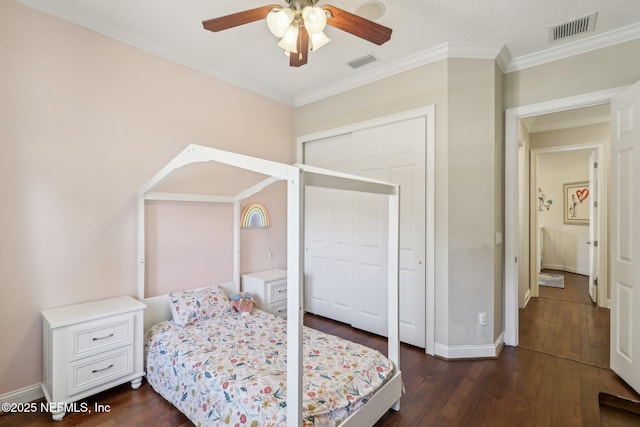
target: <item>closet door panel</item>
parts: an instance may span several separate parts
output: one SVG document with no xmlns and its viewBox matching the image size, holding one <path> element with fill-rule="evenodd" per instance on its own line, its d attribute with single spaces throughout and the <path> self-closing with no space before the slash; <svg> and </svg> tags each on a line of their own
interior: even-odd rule
<svg viewBox="0 0 640 427">
<path fill-rule="evenodd" d="M 400 233 L 400 286 L 401 340 L 420 347 L 425 347 L 426 276 L 425 267 L 426 238 L 425 233 L 425 140 L 425 118 L 421 117 L 362 130 L 348 134 L 305 143 L 305 163 L 334 170 L 391 182 L 401 186 Z M 387 199 L 382 196 L 327 190 L 322 200 L 315 199 L 316 193 L 307 191 L 306 208 L 307 252 L 305 256 L 305 270 L 307 287 L 321 287 L 327 296 L 332 292 L 350 300 L 350 325 L 386 336 L 387 318 L 386 284 L 387 274 Z M 321 307 L 307 305 L 306 310 L 342 321 L 349 315 L 336 316 L 337 304 L 326 304 Z M 336 267 L 332 267 L 329 261 L 338 254 L 345 255 L 350 251 L 349 261 L 341 256 L 339 261 L 350 263 L 348 274 L 343 266 L 339 275 Z M 314 257 L 328 260 L 323 266 L 309 262 Z M 325 230 L 335 226 L 341 233 L 322 232 L 315 227 Z M 335 274 L 331 279 L 319 268 L 327 268 Z M 330 209 L 342 210 L 343 216 L 332 216 Z M 341 253 L 337 247 L 339 238 L 345 245 Z M 308 288 L 309 299 L 319 291 Z M 315 239 L 322 234 L 321 242 Z M 309 209 L 318 209 L 313 214 Z"/>
</svg>

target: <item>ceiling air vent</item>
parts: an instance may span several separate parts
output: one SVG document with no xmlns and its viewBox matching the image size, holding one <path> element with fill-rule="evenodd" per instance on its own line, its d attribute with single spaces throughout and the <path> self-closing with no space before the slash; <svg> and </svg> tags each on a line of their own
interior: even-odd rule
<svg viewBox="0 0 640 427">
<path fill-rule="evenodd" d="M 584 33 L 593 31 L 595 27 L 597 12 L 559 24 L 548 28 L 549 37 L 549 41 L 553 42 L 566 39 L 573 36 Z"/>
<path fill-rule="evenodd" d="M 354 60 L 348 63 L 348 64 L 351 68 L 356 69 L 366 65 L 377 61 L 378 60 L 373 54 L 369 54 L 367 55 L 362 57 Z"/>
</svg>

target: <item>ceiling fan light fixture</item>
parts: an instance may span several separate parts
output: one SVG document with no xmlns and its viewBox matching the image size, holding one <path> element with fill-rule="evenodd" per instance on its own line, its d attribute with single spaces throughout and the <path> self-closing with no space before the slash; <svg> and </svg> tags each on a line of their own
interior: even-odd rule
<svg viewBox="0 0 640 427">
<path fill-rule="evenodd" d="M 289 55 L 289 66 L 294 67 L 300 67 L 308 63 L 308 52 L 318 50 L 331 40 L 323 32 L 327 25 L 338 29 L 377 45 L 382 45 L 391 39 L 392 29 L 376 23 L 366 18 L 331 5 L 315 6 L 321 0 L 286 0 L 287 6 L 269 5 L 246 10 L 228 15 L 206 20 L 202 22 L 204 29 L 216 33 L 220 31 L 261 20 L 265 20 L 269 29 L 278 39 L 277 45 L 284 50 L 285 55 Z M 379 12 L 384 10 L 384 5 L 378 0 L 357 0 L 363 2 Z"/>
<path fill-rule="evenodd" d="M 319 33 L 310 34 L 311 49 L 312 51 L 316 51 L 329 42 L 330 40 L 323 32 L 319 32 Z"/>
<path fill-rule="evenodd" d="M 385 5 L 381 1 L 375 0 L 367 0 L 357 6 L 356 10 L 357 14 L 367 19 L 374 21 L 380 19 L 384 15 L 386 10 Z"/>
<path fill-rule="evenodd" d="M 298 26 L 291 24 L 286 30 L 278 45 L 280 47 L 286 51 L 297 53 L 297 45 L 299 30 Z"/>
<path fill-rule="evenodd" d="M 322 8 L 318 7 L 310 6 L 306 6 L 302 11 L 302 16 L 304 23 L 305 27 L 310 35 L 322 32 L 326 26 L 327 22 L 327 17 L 325 12 Z"/>
<path fill-rule="evenodd" d="M 285 33 L 293 21 L 295 17 L 294 11 L 289 8 L 285 8 L 277 9 L 273 8 L 267 15 L 267 26 L 274 36 L 281 38 L 285 35 Z"/>
</svg>

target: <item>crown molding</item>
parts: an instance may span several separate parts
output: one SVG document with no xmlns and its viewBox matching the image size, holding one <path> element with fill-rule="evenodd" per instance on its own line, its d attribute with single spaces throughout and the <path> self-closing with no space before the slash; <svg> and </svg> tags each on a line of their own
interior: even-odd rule
<svg viewBox="0 0 640 427">
<path fill-rule="evenodd" d="M 597 35 L 531 54 L 512 58 L 506 46 L 446 43 L 359 75 L 307 93 L 294 98 L 293 107 L 302 106 L 345 91 L 392 76 L 392 75 L 447 58 L 494 59 L 504 74 L 540 65 L 595 50 L 608 47 L 640 38 L 640 24 L 634 24 L 629 26 Z"/>
<path fill-rule="evenodd" d="M 509 63 L 504 72 L 508 73 L 536 66 L 595 50 L 634 40 L 640 38 L 640 24 L 634 24 L 632 25 L 569 43 L 531 54 L 513 58 Z"/>
<path fill-rule="evenodd" d="M 358 75 L 306 93 L 295 97 L 293 105 L 299 107 L 367 84 L 375 82 L 412 69 L 444 59 L 453 58 L 496 59 L 505 50 L 503 46 L 495 45 L 445 43 L 435 47 L 401 59 L 391 63 L 365 72 Z"/>
<path fill-rule="evenodd" d="M 86 15 L 78 9 L 66 10 L 64 6 L 55 2 L 48 3 L 46 10 L 37 0 L 16 0 L 20 3 L 86 28 L 88 24 L 93 31 L 135 47 L 152 54 L 278 102 L 295 107 L 302 106 L 336 94 L 374 82 L 414 68 L 448 58 L 494 59 L 503 73 L 509 73 L 540 65 L 595 50 L 634 40 L 640 39 L 640 23 L 575 41 L 534 53 L 512 58 L 505 46 L 476 44 L 446 43 L 387 64 L 383 64 L 357 75 L 297 96 L 292 96 L 273 90 L 249 80 L 240 78 L 232 73 L 216 68 L 212 69 L 210 64 L 200 61 L 195 64 L 189 62 L 179 53 L 171 52 L 162 47 L 122 32 L 117 26 Z"/>
<path fill-rule="evenodd" d="M 302 106 L 340 93 L 355 88 L 392 76 L 401 72 L 415 68 L 419 66 L 437 61 L 446 57 L 447 45 L 443 44 L 435 47 L 401 59 L 392 63 L 369 70 L 350 78 L 345 79 L 295 97 L 294 102 L 294 107 Z"/>
</svg>

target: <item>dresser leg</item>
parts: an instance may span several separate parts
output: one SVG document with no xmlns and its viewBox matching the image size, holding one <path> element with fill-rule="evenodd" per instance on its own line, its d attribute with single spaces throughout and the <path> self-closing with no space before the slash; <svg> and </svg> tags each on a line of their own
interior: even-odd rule
<svg viewBox="0 0 640 427">
<path fill-rule="evenodd" d="M 63 411 L 53 412 L 52 413 L 52 419 L 55 421 L 61 421 L 64 417 L 66 415 L 66 411 L 62 410 Z"/>
<path fill-rule="evenodd" d="M 134 389 L 138 389 L 140 386 L 142 382 L 142 376 L 131 381 L 131 388 Z"/>
</svg>

